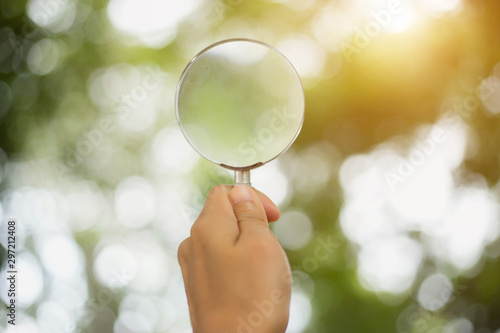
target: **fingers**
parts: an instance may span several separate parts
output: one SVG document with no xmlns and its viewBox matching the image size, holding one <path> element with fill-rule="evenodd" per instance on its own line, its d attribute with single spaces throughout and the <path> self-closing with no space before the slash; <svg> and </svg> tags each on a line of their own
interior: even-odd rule
<svg viewBox="0 0 500 333">
<path fill-rule="evenodd" d="M 261 201 L 263 206 L 266 213 L 267 218 L 269 222 L 274 222 L 278 220 L 280 218 L 281 214 L 279 208 L 275 205 L 273 201 L 263 193 L 255 189 L 254 189 Z"/>
<path fill-rule="evenodd" d="M 266 213 L 267 218 L 269 222 L 275 222 L 280 218 L 281 214 L 279 209 L 269 197 L 263 193 L 257 190 L 252 188 L 258 195 L 261 201 L 263 206 Z M 208 212 L 211 207 L 217 207 L 218 203 L 218 200 L 222 200 L 225 198 L 219 194 L 224 193 L 228 195 L 233 187 L 232 185 L 217 185 L 212 188 L 209 193 L 207 197 L 207 201 L 211 201 L 209 205 L 205 204 L 204 212 Z"/>
<path fill-rule="evenodd" d="M 227 185 L 217 185 L 210 190 L 202 211 L 199 217 L 195 222 L 191 230 L 191 234 L 196 240 L 200 240 L 205 245 L 211 242 L 218 242 L 223 241 L 234 242 L 238 237 L 242 227 L 238 225 L 238 221 L 233 211 L 233 207 L 229 199 L 233 186 Z M 264 211 L 264 216 L 259 216 L 256 218 L 262 221 L 266 221 L 266 227 L 268 221 L 272 222 L 278 220 L 280 216 L 280 212 L 277 206 L 264 194 L 257 190 L 253 190 L 248 187 L 252 194 L 252 202 L 258 207 L 260 212 Z M 242 204 L 238 206 L 244 206 L 249 204 Z"/>
<path fill-rule="evenodd" d="M 269 231 L 267 216 L 262 202 L 256 192 L 248 186 L 244 185 L 237 185 L 230 191 L 229 196 L 234 214 L 236 217 L 241 234 L 248 233 L 262 232 L 262 230 Z"/>
<path fill-rule="evenodd" d="M 217 242 L 224 240 L 234 242 L 237 238 L 239 234 L 239 230 L 236 218 L 235 218 L 231 204 L 228 199 L 228 196 L 232 186 L 226 185 L 216 185 L 210 190 L 202 210 L 198 218 L 193 225 L 191 231 L 191 236 L 195 239 L 204 242 L 216 241 Z"/>
</svg>

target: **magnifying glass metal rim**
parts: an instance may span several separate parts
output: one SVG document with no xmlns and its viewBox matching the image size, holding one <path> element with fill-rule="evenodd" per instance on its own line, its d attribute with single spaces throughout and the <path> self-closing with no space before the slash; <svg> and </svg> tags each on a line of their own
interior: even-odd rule
<svg viewBox="0 0 500 333">
<path fill-rule="evenodd" d="M 294 142 L 300 133 L 304 121 L 305 113 L 305 95 L 302 82 L 300 76 L 294 66 L 284 54 L 274 47 L 258 40 L 247 38 L 232 38 L 219 41 L 210 45 L 202 50 L 194 56 L 185 68 L 182 73 L 176 88 L 175 103 L 176 118 L 182 133 L 193 149 L 203 157 L 213 163 L 231 170 L 237 171 L 237 175 L 240 174 L 244 179 L 248 173 L 239 173 L 239 171 L 249 171 L 265 164 L 275 159 L 286 151 Z M 304 103 L 301 122 L 293 138 L 285 148 L 275 156 L 266 161 L 262 161 L 249 166 L 237 167 L 232 166 L 219 162 L 213 160 L 209 158 L 194 145 L 184 130 L 180 120 L 178 103 L 179 101 L 179 95 L 182 84 L 187 74 L 194 62 L 201 56 L 211 49 L 222 44 L 230 43 L 233 42 L 248 42 L 260 45 L 266 47 L 280 55 L 288 64 L 295 74 L 301 86 L 302 96 Z"/>
</svg>

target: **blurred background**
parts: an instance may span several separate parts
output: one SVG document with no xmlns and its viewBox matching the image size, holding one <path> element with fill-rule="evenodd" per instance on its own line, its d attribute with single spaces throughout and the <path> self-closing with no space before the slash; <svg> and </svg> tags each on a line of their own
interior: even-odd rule
<svg viewBox="0 0 500 333">
<path fill-rule="evenodd" d="M 198 156 L 183 138 L 175 120 L 174 99 L 176 84 L 185 65 L 198 51 L 218 40 L 234 37 L 255 38 L 277 47 L 293 62 L 302 78 L 306 97 L 306 115 L 302 132 L 289 152 L 253 173 L 253 185 L 270 196 L 280 207 L 284 216 L 272 228 L 287 251 L 295 278 L 288 332 L 429 332 L 500 333 L 500 203 L 500 3 L 495 0 L 253 0 L 94 0 L 3 0 L 0 6 L 0 190 L 1 242 L 5 248 L 7 219 L 17 218 L 18 310 L 17 331 L 1 320 L 0 331 L 40 333 L 99 332 L 131 333 L 190 332 L 189 316 L 176 251 L 197 215 L 211 185 L 232 182 L 232 175 Z M 1 301 L 7 302 L 4 263 L 0 275 Z M 0 307 L 1 318 L 6 316 L 5 306 Z M 7 256 L 2 247 L 2 263 Z"/>
</svg>

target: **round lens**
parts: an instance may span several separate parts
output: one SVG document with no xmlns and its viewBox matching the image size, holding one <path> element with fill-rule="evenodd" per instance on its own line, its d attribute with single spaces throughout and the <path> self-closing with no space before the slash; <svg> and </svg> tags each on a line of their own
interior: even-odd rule
<svg viewBox="0 0 500 333">
<path fill-rule="evenodd" d="M 304 113 L 304 95 L 300 78 L 291 64 L 280 52 L 268 45 L 258 41 L 243 39 L 234 39 L 220 42 L 212 45 L 201 52 L 191 61 L 182 74 L 177 90 L 176 103 L 177 118 L 185 136 L 192 146 L 203 156 L 213 162 L 231 169 L 251 169 L 272 160 L 288 148 L 297 136 L 302 125 Z"/>
</svg>

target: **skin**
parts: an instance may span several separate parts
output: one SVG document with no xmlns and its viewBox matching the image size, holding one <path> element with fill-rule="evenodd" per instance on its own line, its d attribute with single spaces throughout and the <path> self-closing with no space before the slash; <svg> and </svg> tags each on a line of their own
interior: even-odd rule
<svg viewBox="0 0 500 333">
<path fill-rule="evenodd" d="M 265 195 L 245 185 L 232 186 L 220 185 L 211 189 L 202 211 L 192 227 L 190 236 L 180 244 L 178 254 L 188 301 L 193 333 L 272 333 L 285 332 L 288 322 L 291 291 L 291 275 L 289 263 L 285 253 L 274 234 L 270 231 L 268 223 L 279 219 L 280 212 L 276 205 Z"/>
</svg>

